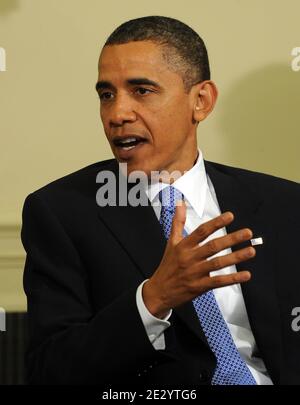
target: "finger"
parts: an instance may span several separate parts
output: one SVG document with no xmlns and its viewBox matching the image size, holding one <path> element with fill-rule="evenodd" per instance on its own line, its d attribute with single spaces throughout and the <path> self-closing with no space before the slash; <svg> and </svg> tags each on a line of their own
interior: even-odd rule
<svg viewBox="0 0 300 405">
<path fill-rule="evenodd" d="M 208 277 L 206 281 L 206 283 L 208 290 L 219 288 L 232 285 L 237 284 L 243 283 L 249 281 L 251 278 L 251 273 L 248 271 L 240 271 L 242 272 L 233 273 L 228 275 L 224 275 Z"/>
<path fill-rule="evenodd" d="M 251 273 L 248 271 L 242 271 L 233 273 L 225 275 L 209 276 L 196 279 L 191 283 L 190 287 L 190 291 L 195 297 L 202 294 L 214 289 L 242 283 L 249 281 L 251 278 Z"/>
<path fill-rule="evenodd" d="M 233 213 L 229 212 L 225 212 L 219 216 L 201 225 L 194 230 L 190 235 L 185 238 L 185 244 L 190 247 L 193 247 L 197 245 L 201 242 L 205 240 L 208 236 L 212 234 L 216 231 L 228 225 L 233 221 L 234 217 Z"/>
<path fill-rule="evenodd" d="M 193 257 L 195 260 L 199 260 L 208 258 L 226 249 L 236 245 L 240 243 L 245 242 L 249 240 L 254 236 L 251 230 L 245 227 L 245 229 L 239 230 L 224 236 L 213 239 L 209 241 L 203 245 L 198 247 L 193 253 Z"/>
<path fill-rule="evenodd" d="M 176 204 L 176 208 L 172 223 L 172 226 L 169 240 L 175 244 L 179 243 L 183 238 L 183 236 L 182 235 L 186 219 L 186 206 L 184 201 L 183 200 L 179 200 Z"/>
<path fill-rule="evenodd" d="M 199 268 L 203 274 L 208 273 L 222 269 L 226 267 L 234 265 L 250 259 L 254 257 L 256 253 L 255 249 L 252 247 L 247 247 L 226 255 L 216 257 L 210 260 L 207 260 L 199 264 Z"/>
</svg>

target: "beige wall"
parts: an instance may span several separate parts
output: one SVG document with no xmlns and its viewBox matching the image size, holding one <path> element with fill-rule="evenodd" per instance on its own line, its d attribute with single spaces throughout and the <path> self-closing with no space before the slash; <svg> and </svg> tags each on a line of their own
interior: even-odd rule
<svg viewBox="0 0 300 405">
<path fill-rule="evenodd" d="M 104 40 L 117 25 L 128 19 L 146 15 L 159 14 L 178 18 L 192 26 L 206 41 L 210 57 L 213 77 L 219 87 L 220 97 L 213 115 L 199 127 L 199 144 L 207 159 L 269 173 L 300 182 L 298 151 L 300 146 L 300 73 L 291 69 L 292 49 L 300 46 L 299 22 L 300 0 L 275 1 L 271 0 L 188 0 L 184 2 L 171 0 L 155 1 L 130 0 L 114 2 L 97 0 L 0 0 L 0 46 L 6 50 L 6 72 L 0 72 L 0 186 L 0 305 L 8 310 L 25 308 L 25 299 L 22 293 L 21 276 L 24 255 L 18 239 L 21 210 L 25 195 L 52 180 L 88 164 L 111 156 L 99 119 L 98 102 L 94 87 L 97 76 L 97 58 Z"/>
</svg>

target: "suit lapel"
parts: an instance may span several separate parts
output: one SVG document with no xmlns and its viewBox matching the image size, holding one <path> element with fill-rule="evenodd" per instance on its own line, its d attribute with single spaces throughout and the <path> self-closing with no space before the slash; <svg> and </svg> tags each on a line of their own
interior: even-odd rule
<svg viewBox="0 0 300 405">
<path fill-rule="evenodd" d="M 280 330 L 280 323 L 278 301 L 276 293 L 274 275 L 274 265 L 271 260 L 275 256 L 271 246 L 272 236 L 272 232 L 264 222 L 264 211 L 263 202 L 256 190 L 250 190 L 248 182 L 242 181 L 238 170 L 235 170 L 235 175 L 233 176 L 229 169 L 223 166 L 205 162 L 206 170 L 214 186 L 221 212 L 229 211 L 233 212 L 235 218 L 232 224 L 227 227 L 227 233 L 246 227 L 252 229 L 254 237 L 263 237 L 263 245 L 256 246 L 256 255 L 254 259 L 241 263 L 236 266 L 238 271 L 245 270 L 249 270 L 252 276 L 250 281 L 241 285 L 250 324 L 259 350 L 273 381 L 278 383 L 279 379 L 280 358 L 279 354 L 281 349 Z M 233 251 L 239 249 L 241 245 L 233 247 Z"/>
<path fill-rule="evenodd" d="M 107 206 L 98 208 L 98 212 L 101 219 L 127 252 L 131 259 L 141 271 L 145 278 L 149 278 L 158 266 L 164 253 L 166 242 L 160 225 L 156 217 L 153 209 L 149 201 L 147 206 L 141 206 L 139 205 L 135 207 L 128 204 L 124 206 L 118 205 L 119 197 L 119 178 L 118 165 L 115 160 L 110 170 L 116 175 L 117 181 L 117 206 Z M 133 185 L 128 184 L 128 192 Z"/>
</svg>

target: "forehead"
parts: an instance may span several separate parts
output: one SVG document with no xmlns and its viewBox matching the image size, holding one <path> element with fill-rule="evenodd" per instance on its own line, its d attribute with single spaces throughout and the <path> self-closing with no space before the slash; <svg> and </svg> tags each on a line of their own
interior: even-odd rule
<svg viewBox="0 0 300 405">
<path fill-rule="evenodd" d="M 99 68 L 99 77 L 105 75 L 111 75 L 115 73 L 119 75 L 126 74 L 138 75 L 166 73 L 168 71 L 170 71 L 168 66 L 164 60 L 162 54 L 162 48 L 157 44 L 151 41 L 138 41 L 125 44 L 104 46 L 99 59 L 98 70 Z"/>
</svg>

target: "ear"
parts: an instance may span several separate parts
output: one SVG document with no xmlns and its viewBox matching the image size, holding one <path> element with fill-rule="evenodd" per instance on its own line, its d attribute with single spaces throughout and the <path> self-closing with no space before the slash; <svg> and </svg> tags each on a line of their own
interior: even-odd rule
<svg viewBox="0 0 300 405">
<path fill-rule="evenodd" d="M 209 80 L 201 82 L 195 85 L 193 101 L 193 119 L 197 122 L 203 121 L 209 114 L 214 108 L 217 99 L 218 93 L 217 87 L 213 81 Z"/>
</svg>

